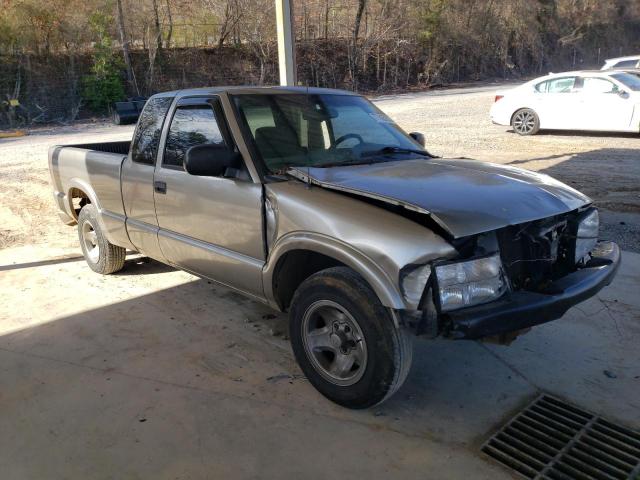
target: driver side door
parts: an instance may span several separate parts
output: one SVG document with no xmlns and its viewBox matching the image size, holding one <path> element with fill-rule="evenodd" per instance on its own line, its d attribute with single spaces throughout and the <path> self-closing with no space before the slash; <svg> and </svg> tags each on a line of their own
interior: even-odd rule
<svg viewBox="0 0 640 480">
<path fill-rule="evenodd" d="M 232 150 L 237 147 L 227 126 L 221 102 L 218 97 L 181 98 L 169 114 L 164 130 L 161 146 L 163 154 L 154 174 L 154 190 L 155 206 L 159 229 L 158 234 L 159 245 L 165 258 L 171 263 L 183 269 L 211 279 L 257 297 L 263 297 L 262 284 L 262 269 L 265 258 L 262 230 L 262 186 L 251 179 L 244 165 L 238 165 L 239 174 L 232 178 L 196 176 L 186 173 L 183 164 L 185 154 L 189 147 L 205 144 L 225 145 Z"/>
<path fill-rule="evenodd" d="M 634 102 L 627 96 L 621 95 L 619 87 L 608 79 L 600 77 L 584 77 L 582 81 L 581 98 L 581 110 L 580 115 L 583 119 L 585 129 L 605 131 L 616 131 L 629 129 L 634 110 Z"/>
</svg>

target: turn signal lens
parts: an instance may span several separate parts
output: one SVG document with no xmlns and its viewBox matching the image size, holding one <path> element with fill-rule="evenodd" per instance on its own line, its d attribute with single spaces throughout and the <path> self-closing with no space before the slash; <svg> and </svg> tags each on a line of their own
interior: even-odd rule
<svg viewBox="0 0 640 480">
<path fill-rule="evenodd" d="M 578 227 L 575 252 L 575 262 L 578 263 L 589 254 L 591 250 L 596 246 L 599 228 L 599 216 L 598 211 L 594 209 L 582 219 Z"/>
</svg>

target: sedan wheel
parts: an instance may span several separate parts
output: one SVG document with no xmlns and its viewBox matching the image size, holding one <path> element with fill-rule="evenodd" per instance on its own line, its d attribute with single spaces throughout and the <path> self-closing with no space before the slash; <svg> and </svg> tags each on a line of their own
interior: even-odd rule
<svg viewBox="0 0 640 480">
<path fill-rule="evenodd" d="M 515 113 L 512 119 L 512 126 L 515 132 L 521 135 L 534 135 L 539 131 L 540 127 L 539 119 L 535 111 L 528 109 L 521 109 Z"/>
</svg>

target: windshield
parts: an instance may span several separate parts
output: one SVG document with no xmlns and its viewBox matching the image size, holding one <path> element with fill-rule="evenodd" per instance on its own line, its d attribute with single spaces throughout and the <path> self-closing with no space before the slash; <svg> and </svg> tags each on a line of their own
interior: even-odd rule
<svg viewBox="0 0 640 480">
<path fill-rule="evenodd" d="M 268 170 L 274 174 L 292 166 L 321 167 L 420 157 L 410 150 L 423 149 L 402 131 L 394 122 L 367 100 L 359 96 L 328 94 L 313 95 L 301 94 L 245 94 L 233 96 L 235 103 Z"/>
<path fill-rule="evenodd" d="M 640 91 L 640 77 L 627 73 L 616 73 L 611 75 L 612 77 L 620 82 L 633 91 Z"/>
</svg>

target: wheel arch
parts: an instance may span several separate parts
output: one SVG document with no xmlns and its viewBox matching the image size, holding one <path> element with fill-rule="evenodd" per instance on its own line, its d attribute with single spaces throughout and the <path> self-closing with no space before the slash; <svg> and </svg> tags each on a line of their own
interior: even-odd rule
<svg viewBox="0 0 640 480">
<path fill-rule="evenodd" d="M 538 111 L 534 108 L 530 106 L 521 106 L 514 109 L 510 117 L 509 124 L 511 125 L 513 124 L 513 120 L 515 116 L 519 111 L 529 109 L 527 110 L 531 110 L 538 116 L 539 121 L 540 119 L 540 115 Z"/>
<path fill-rule="evenodd" d="M 353 247 L 337 239 L 320 234 L 295 232 L 280 238 L 271 252 L 263 270 L 263 281 L 265 297 L 275 307 L 283 311 L 287 310 L 293 294 L 299 285 L 307 278 L 318 271 L 335 266 L 346 266 L 361 275 L 374 291 L 384 306 L 395 309 L 405 308 L 401 293 L 388 274 L 366 255 Z M 300 272 L 300 264 L 305 265 Z"/>
<path fill-rule="evenodd" d="M 96 195 L 92 187 L 86 182 L 80 179 L 72 179 L 69 183 L 67 191 L 67 200 L 69 212 L 77 222 L 80 209 L 74 206 L 74 200 L 78 200 L 87 199 L 86 203 L 92 203 L 100 213 L 101 208 Z"/>
</svg>

